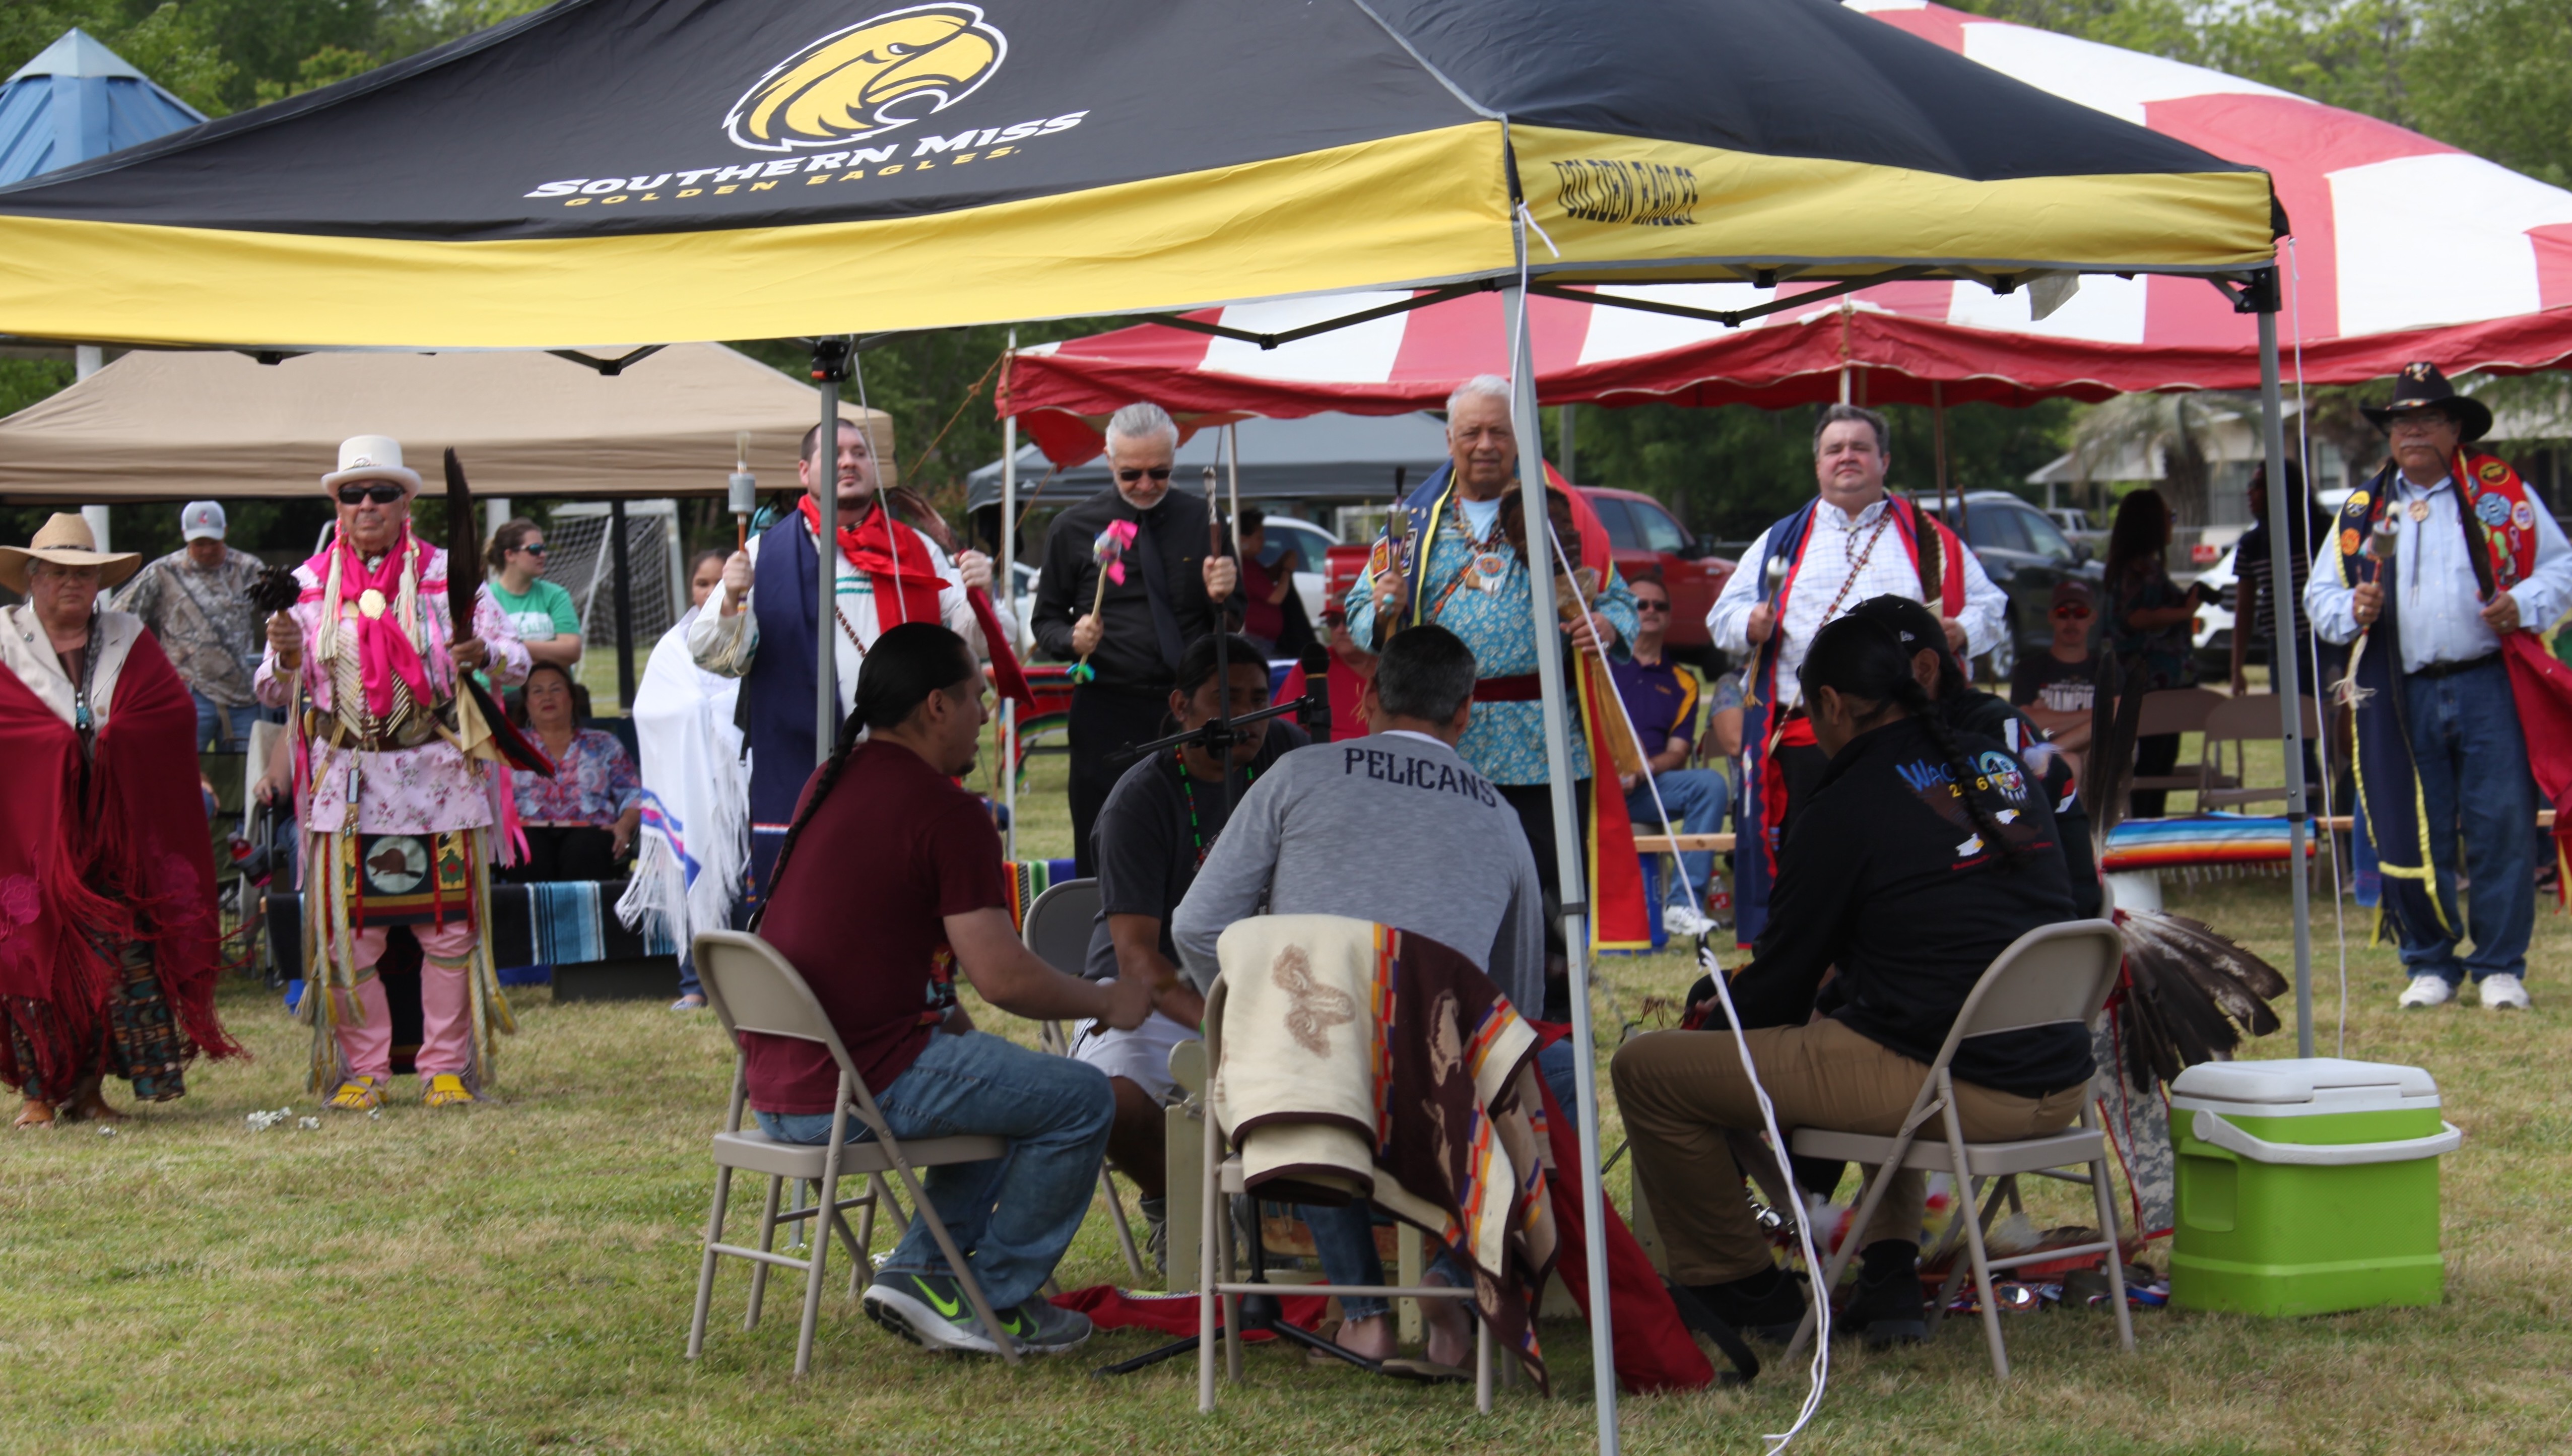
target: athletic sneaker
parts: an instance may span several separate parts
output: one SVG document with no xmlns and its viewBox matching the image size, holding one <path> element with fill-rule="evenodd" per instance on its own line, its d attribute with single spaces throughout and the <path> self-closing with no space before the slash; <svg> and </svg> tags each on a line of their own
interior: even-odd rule
<svg viewBox="0 0 2572 1456">
<path fill-rule="evenodd" d="M 2495 973 L 2484 978 L 2479 984 L 2480 999 L 2483 1007 L 2493 1010 L 2531 1010 L 2531 1000 L 2519 976 L 2506 973 Z"/>
<path fill-rule="evenodd" d="M 2454 999 L 2455 987 L 2441 976 L 2429 975 L 2411 977 L 2406 989 L 2399 998 L 2397 1004 L 2401 1009 L 2420 1009 L 2443 1005 Z"/>
<path fill-rule="evenodd" d="M 890 1270 L 879 1273 L 863 1294 L 864 1311 L 875 1323 L 894 1335 L 933 1350 L 996 1354 L 996 1346 L 973 1313 L 961 1283 L 950 1275 Z"/>
<path fill-rule="evenodd" d="M 1686 904 L 1674 903 L 1665 907 L 1662 919 L 1664 930 L 1671 937 L 1679 939 L 1692 939 L 1707 934 L 1716 928 L 1715 922 L 1703 916 Z"/>
<path fill-rule="evenodd" d="M 1065 1353 L 1085 1342 L 1093 1331 L 1093 1324 L 1085 1314 L 1058 1306 L 1038 1295 L 996 1315 L 1002 1326 L 1022 1351 L 1044 1354 Z"/>
</svg>

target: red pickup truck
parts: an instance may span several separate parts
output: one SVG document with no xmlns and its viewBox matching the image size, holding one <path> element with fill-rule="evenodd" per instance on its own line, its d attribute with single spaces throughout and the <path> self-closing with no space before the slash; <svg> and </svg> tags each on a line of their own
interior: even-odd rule
<svg viewBox="0 0 2572 1456">
<path fill-rule="evenodd" d="M 1619 573 L 1629 577 L 1643 566 L 1658 566 L 1673 604 L 1666 640 L 1679 657 L 1702 661 L 1711 659 L 1712 649 L 1706 623 L 1708 611 L 1737 563 L 1706 553 L 1657 499 L 1638 492 L 1603 487 L 1577 486 L 1605 524 Z M 1370 543 L 1335 545 L 1328 551 L 1327 601 L 1340 602 L 1366 564 Z"/>
</svg>

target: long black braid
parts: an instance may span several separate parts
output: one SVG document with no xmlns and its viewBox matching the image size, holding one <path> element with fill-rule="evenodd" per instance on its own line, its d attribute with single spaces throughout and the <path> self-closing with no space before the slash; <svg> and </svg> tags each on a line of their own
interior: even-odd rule
<svg viewBox="0 0 2572 1456">
<path fill-rule="evenodd" d="M 868 650 L 859 673 L 852 710 L 844 719 L 831 752 L 787 834 L 765 886 L 771 897 L 808 825 L 832 792 L 868 728 L 891 728 L 904 722 L 933 692 L 949 691 L 976 674 L 978 664 L 963 638 L 941 624 L 911 621 L 886 630 Z M 771 899 L 765 898 L 750 927 L 755 933 Z"/>
<path fill-rule="evenodd" d="M 1874 716 L 1881 716 L 1883 705 L 1892 704 L 1920 723 L 1938 749 L 1965 810 L 1985 843 L 1997 852 L 2005 865 L 2014 869 L 2022 855 L 1974 790 L 1981 772 L 1954 737 L 1951 726 L 1913 674 L 1910 655 L 1894 629 L 1867 617 L 1845 616 L 1827 623 L 1816 635 L 1798 674 L 1807 707 L 1817 700 L 1817 689 L 1826 686 L 1849 698 L 1879 705 Z"/>
</svg>

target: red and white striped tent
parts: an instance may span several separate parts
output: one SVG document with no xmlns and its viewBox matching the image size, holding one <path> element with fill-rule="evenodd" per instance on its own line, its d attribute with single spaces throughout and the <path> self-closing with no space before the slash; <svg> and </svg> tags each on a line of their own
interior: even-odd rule
<svg viewBox="0 0 2572 1456">
<path fill-rule="evenodd" d="M 2281 280 L 2285 363 L 2308 382 L 2350 383 L 2388 375 L 2409 360 L 2433 360 L 2448 371 L 2526 372 L 2572 362 L 2572 195 L 2401 128 L 2214 71 L 1911 0 L 1846 0 L 1850 7 L 2037 87 L 2268 172 L 2294 231 Z M 1840 397 L 1844 369 L 1851 397 L 1865 402 L 2026 404 L 2050 395 L 2092 399 L 2139 390 L 2257 387 L 2259 363 L 2253 321 L 2201 279 L 2091 277 L 2040 321 L 2032 288 L 2001 296 L 1974 282 L 1896 282 L 1728 328 L 1717 322 L 1547 298 L 1531 300 L 1535 355 L 1545 402 L 1796 405 Z M 1383 414 L 1437 406 L 1464 375 L 1505 372 L 1499 296 L 1484 293 L 1275 346 L 1150 324 L 1018 353 L 1001 402 L 1054 461 L 1069 465 L 1096 455 L 1103 415 L 1136 398 L 1155 399 L 1193 425 L 1241 415 L 1292 416 L 1328 410 Z M 1272 336 L 1409 297 L 1387 294 L 1245 305 L 1189 316 L 1251 335 Z M 1742 283 L 1611 288 L 1599 292 L 1720 313 L 1779 298 Z"/>
</svg>

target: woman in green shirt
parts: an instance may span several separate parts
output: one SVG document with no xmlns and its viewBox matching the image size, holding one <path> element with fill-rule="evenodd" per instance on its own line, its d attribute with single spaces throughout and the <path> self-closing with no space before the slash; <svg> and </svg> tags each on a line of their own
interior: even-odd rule
<svg viewBox="0 0 2572 1456">
<path fill-rule="evenodd" d="M 562 586 L 544 579 L 546 551 L 542 528 L 529 519 L 512 518 L 496 529 L 484 551 L 493 596 L 517 631 L 534 663 L 571 667 L 579 661 L 583 645 L 582 625 L 570 594 Z"/>
</svg>

